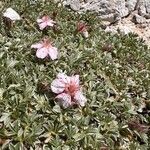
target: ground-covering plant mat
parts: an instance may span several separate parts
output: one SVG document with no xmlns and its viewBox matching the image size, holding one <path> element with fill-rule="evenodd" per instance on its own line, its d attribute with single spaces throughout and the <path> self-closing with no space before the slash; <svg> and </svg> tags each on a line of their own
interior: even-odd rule
<svg viewBox="0 0 150 150">
<path fill-rule="evenodd" d="M 116 150 L 150 150 L 150 133 L 149 129 L 150 123 L 150 50 L 143 44 L 143 40 L 138 38 L 135 34 L 121 35 L 123 34 L 115 35 L 103 32 L 100 28 L 101 24 L 96 15 L 91 13 L 81 14 L 71 12 L 62 7 L 60 3 L 55 4 L 49 0 L 5 0 L 1 2 L 0 43 L 0 145 L 1 149 L 18 150 L 37 150 L 41 149 L 46 150 Z M 74 102 L 75 98 L 70 92 L 71 104 L 67 107 L 62 107 L 57 101 L 58 94 L 52 90 L 52 83 L 57 77 L 58 73 L 64 73 L 69 77 L 79 75 L 80 85 L 83 95 L 86 100 L 84 104 Z M 31 47 L 36 43 L 43 40 L 43 38 L 49 39 L 54 47 L 56 47 L 58 52 L 57 58 L 53 60 L 49 55 L 42 59 L 37 57 L 37 50 Z M 49 26 L 42 30 L 40 30 L 37 19 L 45 15 L 49 16 L 55 22 L 53 26 Z M 20 15 L 21 19 L 17 21 L 12 21 L 4 17 L 3 14 L 9 6 Z M 82 29 L 86 26 L 87 37 L 83 34 Z M 81 22 L 84 24 L 81 29 L 77 27 Z M 64 94 L 68 93 L 65 88 Z"/>
</svg>

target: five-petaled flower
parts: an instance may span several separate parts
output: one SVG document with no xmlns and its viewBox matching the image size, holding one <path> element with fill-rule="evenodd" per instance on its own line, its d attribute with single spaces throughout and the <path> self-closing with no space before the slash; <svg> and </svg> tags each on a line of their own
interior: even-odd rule
<svg viewBox="0 0 150 150">
<path fill-rule="evenodd" d="M 81 33 L 85 38 L 88 38 L 89 36 L 87 28 L 87 25 L 86 24 L 82 22 L 78 22 L 77 25 L 77 31 Z"/>
<path fill-rule="evenodd" d="M 58 53 L 58 52 L 57 48 L 52 46 L 51 42 L 47 39 L 45 39 L 47 38 L 43 39 L 43 41 L 41 41 L 38 43 L 31 45 L 31 48 L 33 48 L 37 49 L 36 54 L 37 57 L 43 59 L 48 56 L 53 60 L 57 59 Z"/>
<path fill-rule="evenodd" d="M 59 104 L 63 106 L 65 108 L 69 107 L 75 104 L 82 106 L 85 106 L 85 104 L 87 100 L 85 96 L 83 95 L 82 90 L 79 83 L 80 82 L 79 77 L 79 75 L 69 76 L 67 76 L 67 75 L 63 73 L 59 73 L 57 76 L 57 77 L 51 84 L 51 89 L 54 93 L 59 94 L 56 96 L 56 100 L 57 98 Z"/>
<path fill-rule="evenodd" d="M 44 16 L 40 19 L 37 19 L 37 22 L 40 28 L 40 30 L 42 30 L 48 26 L 53 27 L 56 22 L 52 20 L 49 16 L 46 15 Z"/>
</svg>

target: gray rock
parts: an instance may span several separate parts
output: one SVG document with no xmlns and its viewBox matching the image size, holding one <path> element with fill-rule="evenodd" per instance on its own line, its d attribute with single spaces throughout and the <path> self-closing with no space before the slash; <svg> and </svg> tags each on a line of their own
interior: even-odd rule
<svg viewBox="0 0 150 150">
<path fill-rule="evenodd" d="M 125 0 L 118 0 L 115 2 L 115 6 L 114 7 L 116 8 L 114 8 L 119 14 L 119 15 L 121 18 L 127 16 L 129 13 L 129 11 L 127 7 L 126 6 Z"/>
<path fill-rule="evenodd" d="M 128 15 L 129 13 L 129 11 L 127 7 L 126 8 L 126 4 L 125 0 L 88 0 L 84 3 L 85 2 L 80 2 L 80 0 L 67 0 L 67 5 L 68 5 L 75 11 L 84 12 L 88 10 L 88 11 L 92 11 L 97 12 L 100 18 L 105 20 L 111 22 L 111 23 L 116 21 L 120 19 L 122 17 L 124 17 Z"/>
<path fill-rule="evenodd" d="M 138 14 L 145 17 L 145 18 L 150 19 L 150 0 L 139 0 L 138 5 Z"/>
<path fill-rule="evenodd" d="M 101 19 L 105 21 L 110 21 L 108 22 L 112 23 L 116 22 L 132 13 L 132 12 L 139 12 L 135 14 L 139 14 L 134 16 L 134 22 L 141 24 L 141 23 L 145 23 L 145 19 L 143 18 L 150 19 L 150 0 L 85 0 L 87 1 L 79 0 L 63 0 L 65 1 L 64 5 L 69 5 L 72 10 L 77 11 L 79 12 L 77 13 L 82 13 L 88 11 L 96 12 Z"/>
<path fill-rule="evenodd" d="M 148 0 L 146 2 L 146 11 L 149 15 L 150 13 L 150 1 Z"/>
<path fill-rule="evenodd" d="M 118 33 L 116 28 L 112 26 L 108 26 L 105 30 L 105 32 L 109 33 L 116 34 Z"/>
<path fill-rule="evenodd" d="M 135 10 L 136 9 L 137 1 L 138 0 L 128 0 L 126 3 L 126 7 L 128 8 L 129 12 L 131 12 Z"/>
<path fill-rule="evenodd" d="M 150 19 L 150 0 L 147 0 L 146 3 L 146 13 L 145 17 L 148 19 Z"/>
<path fill-rule="evenodd" d="M 140 6 L 138 10 L 138 14 L 141 16 L 145 16 L 146 14 L 146 8 L 143 4 L 142 6 Z"/>
<path fill-rule="evenodd" d="M 146 14 L 146 9 L 145 0 L 139 0 L 137 8 L 139 16 L 140 15 L 141 16 L 145 16 Z"/>
<path fill-rule="evenodd" d="M 125 25 L 118 23 L 120 24 L 118 24 L 114 26 L 108 26 L 105 30 L 105 32 L 108 32 L 114 34 L 120 33 L 125 35 L 130 33 L 133 32 L 131 28 L 129 26 Z"/>
<path fill-rule="evenodd" d="M 111 13 L 111 14 L 99 16 L 101 20 L 102 18 L 103 21 L 107 21 L 111 23 L 118 21 L 120 18 L 120 17 L 117 13 L 115 14 Z"/>
<path fill-rule="evenodd" d="M 146 23 L 146 19 L 144 17 L 137 14 L 136 13 L 133 17 L 133 22 L 137 24 L 141 24 Z"/>
<path fill-rule="evenodd" d="M 125 35 L 130 33 L 133 32 L 130 27 L 129 27 L 125 25 L 124 26 L 120 25 L 118 28 L 118 31 L 123 34 Z"/>
<path fill-rule="evenodd" d="M 81 6 L 80 1 L 81 0 L 67 0 L 66 3 L 66 5 L 69 5 L 71 9 L 75 11 L 79 11 Z"/>
</svg>

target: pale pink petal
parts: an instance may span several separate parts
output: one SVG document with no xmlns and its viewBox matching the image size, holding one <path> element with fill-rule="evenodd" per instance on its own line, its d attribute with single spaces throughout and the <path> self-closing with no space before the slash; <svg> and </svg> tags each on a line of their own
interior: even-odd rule
<svg viewBox="0 0 150 150">
<path fill-rule="evenodd" d="M 77 104 L 78 104 L 83 107 L 83 105 L 84 107 L 87 100 L 85 96 L 83 95 L 81 91 L 77 91 L 75 94 L 74 98 Z"/>
<path fill-rule="evenodd" d="M 42 23 L 44 21 L 41 19 L 37 19 L 37 21 L 38 23 Z"/>
<path fill-rule="evenodd" d="M 58 103 L 64 107 L 65 108 L 66 108 L 72 105 L 71 100 L 71 96 L 65 93 L 61 93 L 63 94 L 59 94 L 56 98 L 58 99 Z"/>
<path fill-rule="evenodd" d="M 59 73 L 57 76 L 57 78 L 66 84 L 69 84 L 70 82 L 70 77 L 69 77 L 64 73 Z"/>
<path fill-rule="evenodd" d="M 52 20 L 48 20 L 47 23 L 47 25 L 53 27 L 55 23 L 56 22 Z"/>
<path fill-rule="evenodd" d="M 68 76 L 64 73 L 58 73 L 57 78 L 60 79 L 66 79 Z"/>
<path fill-rule="evenodd" d="M 69 77 L 71 78 L 71 82 L 72 82 L 77 86 L 79 86 L 79 81 L 80 83 L 79 76 L 80 75 L 77 75 Z"/>
<path fill-rule="evenodd" d="M 32 45 L 31 44 L 31 48 L 35 48 L 39 49 L 43 47 L 42 43 L 37 43 Z"/>
<path fill-rule="evenodd" d="M 83 35 L 86 39 L 87 37 L 88 39 L 89 35 L 87 31 L 83 31 Z"/>
<path fill-rule="evenodd" d="M 63 92 L 65 89 L 65 83 L 63 82 L 59 79 L 57 79 L 53 80 L 53 82 L 51 84 L 51 89 L 54 93 L 58 94 Z"/>
<path fill-rule="evenodd" d="M 37 57 L 42 59 L 46 57 L 48 54 L 47 49 L 43 48 L 41 48 L 36 51 L 36 55 Z"/>
<path fill-rule="evenodd" d="M 47 25 L 47 23 L 45 22 L 41 22 L 43 23 L 39 23 L 40 30 L 43 30 Z"/>
<path fill-rule="evenodd" d="M 42 17 L 42 20 L 45 21 L 49 19 L 49 16 L 46 15 Z"/>
<path fill-rule="evenodd" d="M 52 60 L 53 60 L 57 59 L 58 53 L 57 48 L 56 47 L 53 47 L 49 48 L 49 49 L 48 53 Z"/>
</svg>

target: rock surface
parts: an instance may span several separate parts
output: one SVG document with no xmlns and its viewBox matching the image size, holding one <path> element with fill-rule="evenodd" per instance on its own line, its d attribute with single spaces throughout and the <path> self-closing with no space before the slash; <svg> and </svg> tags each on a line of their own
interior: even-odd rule
<svg viewBox="0 0 150 150">
<path fill-rule="evenodd" d="M 133 20 L 132 21 L 137 24 L 141 24 L 146 23 L 146 19 L 144 17 L 137 14 L 136 13 L 133 17 Z"/>
<path fill-rule="evenodd" d="M 105 31 L 110 32 L 116 33 L 118 31 L 122 33 L 127 34 L 130 32 L 133 32 L 137 34 L 145 40 L 148 45 L 150 45 L 150 0 L 64 0 L 62 4 L 69 6 L 72 10 L 77 11 L 80 13 L 88 11 L 96 12 L 100 18 L 104 21 L 104 25 L 106 21 L 107 23 L 106 28 Z M 109 23 L 111 25 L 107 26 Z"/>
</svg>

